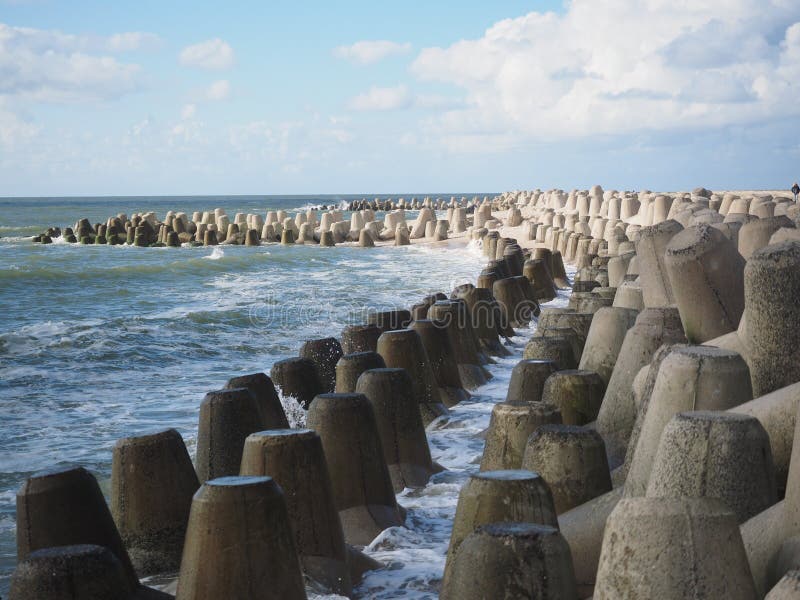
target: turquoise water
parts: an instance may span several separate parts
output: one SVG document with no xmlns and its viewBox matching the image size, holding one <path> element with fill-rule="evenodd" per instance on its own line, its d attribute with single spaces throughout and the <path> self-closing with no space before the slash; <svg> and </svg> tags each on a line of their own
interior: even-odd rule
<svg viewBox="0 0 800 600">
<path fill-rule="evenodd" d="M 475 252 L 414 246 L 377 248 L 264 245 L 256 248 L 231 246 L 211 248 L 145 248 L 31 243 L 28 238 L 52 225 L 71 226 L 81 217 L 103 222 L 110 214 L 154 211 L 162 218 L 167 210 L 190 212 L 223 207 L 231 218 L 235 213 L 301 209 L 313 204 L 336 204 L 355 197 L 245 197 L 42 199 L 0 199 L 0 594 L 6 592 L 15 563 L 15 493 L 25 478 L 43 469 L 76 464 L 90 468 L 103 484 L 110 476 L 111 450 L 116 439 L 170 427 L 178 428 L 193 453 L 199 403 L 206 392 L 219 388 L 233 375 L 269 370 L 273 362 L 295 354 L 305 339 L 336 334 L 347 324 L 364 322 L 368 310 L 410 305 L 425 295 L 475 279 L 483 262 Z"/>
</svg>

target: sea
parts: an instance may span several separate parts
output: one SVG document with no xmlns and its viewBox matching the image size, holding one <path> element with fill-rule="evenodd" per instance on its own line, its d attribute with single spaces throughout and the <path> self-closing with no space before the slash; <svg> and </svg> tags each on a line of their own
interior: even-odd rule
<svg viewBox="0 0 800 600">
<path fill-rule="evenodd" d="M 283 209 L 291 214 L 320 206 L 345 208 L 349 201 L 376 196 L 312 196 L 95 197 L 91 198 L 0 198 L 0 596 L 6 596 L 16 562 L 15 494 L 26 478 L 44 470 L 81 464 L 95 474 L 107 494 L 113 445 L 119 438 L 176 428 L 194 455 L 199 407 L 205 393 L 221 388 L 230 377 L 270 369 L 275 361 L 296 355 L 304 340 L 337 335 L 346 325 L 364 323 L 370 311 L 408 307 L 427 295 L 475 280 L 485 261 L 478 247 L 458 248 L 423 246 L 361 248 L 356 246 L 279 245 L 160 248 L 69 244 L 58 238 L 50 245 L 33 244 L 30 238 L 51 226 L 70 227 L 82 217 L 99 223 L 116 214 L 153 211 L 161 218 L 170 210 L 188 213 L 223 207 L 229 216 Z M 504 398 L 511 370 L 533 328 L 521 330 L 509 343 L 515 354 L 490 366 L 495 378 L 428 431 L 433 458 L 448 468 L 424 488 L 398 493 L 398 501 L 409 510 L 406 525 L 385 531 L 365 550 L 387 566 L 369 574 L 355 592 L 362 598 L 436 598 L 459 489 L 470 473 L 476 471 L 492 406 Z M 293 426 L 303 426 L 306 414 L 292 398 L 282 399 Z M 460 193 L 380 196 L 386 198 L 474 196 Z M 320 590 L 309 589 L 309 598 L 326 597 Z M 566 305 L 566 296 L 560 296 L 552 305 Z"/>
</svg>

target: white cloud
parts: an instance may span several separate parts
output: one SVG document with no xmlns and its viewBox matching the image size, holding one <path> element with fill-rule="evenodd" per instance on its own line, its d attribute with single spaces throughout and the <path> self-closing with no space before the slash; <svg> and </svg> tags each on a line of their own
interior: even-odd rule
<svg viewBox="0 0 800 600">
<path fill-rule="evenodd" d="M 551 139 L 648 131 L 691 130 L 756 122 L 800 114 L 800 9 L 799 2 L 783 0 L 705 0 L 696 2 L 656 0 L 572 0 L 563 14 L 532 12 L 522 17 L 497 22 L 478 39 L 460 41 L 446 48 L 426 48 L 419 53 L 410 71 L 421 80 L 451 84 L 466 91 L 465 106 L 448 111 L 429 123 L 449 145 L 463 147 L 465 141 L 479 148 L 505 146 L 521 139 Z"/>
<path fill-rule="evenodd" d="M 362 111 L 382 111 L 395 110 L 409 107 L 412 102 L 412 98 L 406 86 L 402 85 L 392 87 L 373 87 L 367 92 L 358 95 L 352 98 L 349 103 L 349 107 L 353 110 Z"/>
<path fill-rule="evenodd" d="M 188 66 L 211 70 L 224 70 L 232 67 L 235 61 L 235 55 L 233 50 L 229 44 L 219 38 L 215 38 L 203 42 L 185 47 L 181 52 L 179 56 L 180 61 L 184 66 Z"/>
<path fill-rule="evenodd" d="M 196 105 L 191 103 L 184 106 L 181 111 L 181 118 L 184 120 L 189 120 L 193 118 L 196 114 Z"/>
<path fill-rule="evenodd" d="M 436 94 L 419 94 L 414 99 L 414 106 L 417 107 L 427 109 L 449 109 L 461 107 L 463 105 L 463 101 L 457 98 Z"/>
<path fill-rule="evenodd" d="M 0 94 L 34 100 L 54 102 L 68 102 L 84 100 L 102 100 L 115 98 L 142 88 L 141 68 L 137 64 L 123 63 L 112 57 L 94 53 L 101 48 L 107 49 L 111 37 L 107 40 L 28 28 L 13 27 L 0 23 Z"/>
<path fill-rule="evenodd" d="M 18 144 L 26 142 L 33 139 L 41 131 L 41 127 L 24 119 L 11 109 L 4 100 L 0 97 L 0 147 L 9 152 L 15 148 Z"/>
<path fill-rule="evenodd" d="M 129 52 L 152 47 L 158 45 L 160 41 L 159 37 L 154 34 L 145 32 L 125 32 L 111 35 L 107 41 L 107 47 L 109 51 L 116 52 Z"/>
<path fill-rule="evenodd" d="M 458 108 L 464 106 L 463 100 L 455 97 L 436 94 L 412 94 L 404 84 L 391 87 L 373 87 L 369 90 L 350 99 L 348 103 L 348 109 L 359 111 L 388 111 L 415 108 L 439 111 Z"/>
<path fill-rule="evenodd" d="M 229 81 L 225 80 L 219 80 L 212 83 L 207 89 L 204 96 L 209 100 L 214 101 L 219 101 L 228 99 L 230 97 L 231 89 Z"/>
<path fill-rule="evenodd" d="M 342 46 L 336 47 L 333 51 L 334 56 L 362 65 L 366 65 L 373 64 L 391 56 L 395 56 L 407 54 L 411 51 L 412 47 L 410 43 L 399 43 L 383 40 L 377 40 L 373 41 L 360 41 L 348 46 Z"/>
</svg>

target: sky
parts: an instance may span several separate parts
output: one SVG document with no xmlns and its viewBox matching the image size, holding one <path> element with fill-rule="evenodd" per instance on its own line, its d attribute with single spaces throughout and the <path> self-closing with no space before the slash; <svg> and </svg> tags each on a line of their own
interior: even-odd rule
<svg viewBox="0 0 800 600">
<path fill-rule="evenodd" d="M 782 189 L 800 178 L 800 0 L 575 0 L 567 1 L 466 0 L 302 2 L 106 1 L 0 0 L 0 196 L 498 192 L 511 189 L 581 188 L 679 190 L 703 186 L 713 189 Z"/>
</svg>

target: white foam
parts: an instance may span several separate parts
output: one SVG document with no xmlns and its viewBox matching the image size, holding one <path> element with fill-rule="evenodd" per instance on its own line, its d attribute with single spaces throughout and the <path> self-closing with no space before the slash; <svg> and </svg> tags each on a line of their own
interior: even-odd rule
<svg viewBox="0 0 800 600">
<path fill-rule="evenodd" d="M 219 247 L 214 247 L 210 255 L 202 257 L 209 260 L 219 260 L 225 256 L 223 249 Z"/>
<path fill-rule="evenodd" d="M 405 528 L 397 527 L 385 530 L 365 549 L 366 553 L 385 564 L 386 568 L 368 573 L 357 589 L 357 596 L 378 599 L 400 598 L 420 600 L 437 597 L 446 557 L 453 520 L 461 486 L 471 474 L 478 470 L 484 442 L 480 435 L 488 426 L 492 408 L 497 403 L 505 400 L 511 371 L 519 360 L 525 344 L 535 330 L 534 326 L 522 330 L 509 342 L 514 356 L 496 359 L 497 363 L 488 367 L 494 378 L 475 392 L 470 400 L 453 407 L 449 418 L 438 420 L 428 427 L 428 436 L 433 458 L 449 470 L 435 476 L 424 488 L 416 490 L 406 489 L 397 496 L 398 502 L 409 510 Z M 562 291 L 558 298 L 547 306 L 565 306 L 569 296 Z"/>
</svg>

